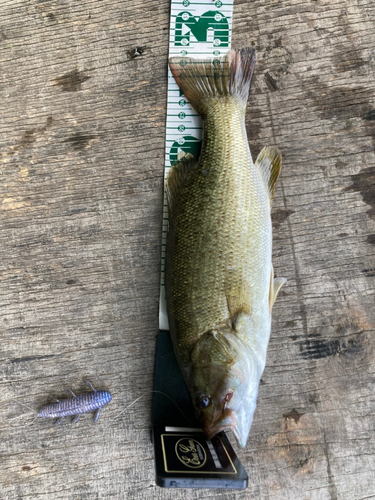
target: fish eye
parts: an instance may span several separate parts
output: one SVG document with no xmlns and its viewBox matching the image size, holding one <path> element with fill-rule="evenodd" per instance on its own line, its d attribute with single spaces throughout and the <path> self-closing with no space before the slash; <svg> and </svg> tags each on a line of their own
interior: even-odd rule
<svg viewBox="0 0 375 500">
<path fill-rule="evenodd" d="M 206 409 L 211 403 L 211 399 L 207 396 L 205 395 L 200 398 L 200 403 L 199 405 L 201 409 Z"/>
</svg>

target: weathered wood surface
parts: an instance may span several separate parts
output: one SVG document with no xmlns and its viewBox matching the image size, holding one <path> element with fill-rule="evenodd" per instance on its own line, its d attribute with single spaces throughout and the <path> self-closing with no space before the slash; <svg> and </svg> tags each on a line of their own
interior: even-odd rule
<svg viewBox="0 0 375 500">
<path fill-rule="evenodd" d="M 252 44 L 258 49 L 258 62 L 247 117 L 250 145 L 255 156 L 265 144 L 279 145 L 284 155 L 283 171 L 274 200 L 274 264 L 277 275 L 289 278 L 274 308 L 273 331 L 255 419 L 247 448 L 238 453 L 250 476 L 249 490 L 238 492 L 181 490 L 165 491 L 154 485 L 153 450 L 149 440 L 150 394 L 115 421 L 109 420 L 126 404 L 152 388 L 155 337 L 158 329 L 158 308 L 169 7 L 169 0 L 83 1 L 2 0 L 0 7 L 1 178 L 0 183 L 0 294 L 1 316 L 0 499 L 119 499 L 184 498 L 308 500 L 365 500 L 375 497 L 374 385 L 375 103 L 375 5 L 372 0 L 303 0 L 235 1 L 233 43 L 236 48 Z M 37 409 L 55 397 L 62 397 L 67 386 L 78 392 L 85 390 L 84 377 L 100 388 L 111 389 L 114 399 L 94 427 L 91 414 L 74 426 L 67 421 L 57 428 L 50 421 L 38 420 L 28 427 L 34 414 L 13 402 L 17 400 Z M 126 52 L 135 46 L 145 47 L 144 55 L 131 61 Z"/>
</svg>

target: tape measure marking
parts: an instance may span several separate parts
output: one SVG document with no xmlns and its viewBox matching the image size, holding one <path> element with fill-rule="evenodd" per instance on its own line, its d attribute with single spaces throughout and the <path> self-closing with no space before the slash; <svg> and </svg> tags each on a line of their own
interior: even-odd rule
<svg viewBox="0 0 375 500">
<path fill-rule="evenodd" d="M 203 0 L 196 2 L 189 0 L 172 0 L 171 5 L 170 39 L 169 44 L 169 58 L 174 56 L 207 58 L 214 56 L 223 56 L 230 49 L 231 39 L 233 0 Z M 166 131 L 165 179 L 172 164 L 181 152 L 189 152 L 194 155 L 199 154 L 203 135 L 203 130 L 201 118 L 192 108 L 187 100 L 180 90 L 168 68 L 167 120 Z M 166 239 L 168 227 L 168 216 L 166 196 L 164 192 L 161 269 L 161 281 L 159 311 L 159 329 L 164 330 L 169 330 L 166 308 L 165 295 L 165 261 Z"/>
</svg>

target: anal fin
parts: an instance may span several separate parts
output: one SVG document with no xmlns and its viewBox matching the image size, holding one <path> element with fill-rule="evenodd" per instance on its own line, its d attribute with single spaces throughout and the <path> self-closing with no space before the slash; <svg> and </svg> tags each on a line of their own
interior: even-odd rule
<svg viewBox="0 0 375 500">
<path fill-rule="evenodd" d="M 279 292 L 282 286 L 286 283 L 287 279 L 285 278 L 274 278 L 274 272 L 273 267 L 272 265 L 271 274 L 270 284 L 269 299 L 269 307 L 270 313 L 272 312 L 272 308 Z"/>
</svg>

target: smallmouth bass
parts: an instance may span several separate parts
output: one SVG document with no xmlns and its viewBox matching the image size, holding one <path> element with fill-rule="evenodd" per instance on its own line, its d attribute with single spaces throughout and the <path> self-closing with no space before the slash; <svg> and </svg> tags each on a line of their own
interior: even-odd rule
<svg viewBox="0 0 375 500">
<path fill-rule="evenodd" d="M 187 99 L 204 120 L 204 140 L 200 159 L 187 159 L 177 162 L 170 170 L 166 183 L 169 217 L 166 262 L 166 293 L 169 324 L 176 354 L 204 430 L 209 439 L 221 430 L 232 428 L 239 447 L 245 447 L 254 414 L 260 378 L 264 369 L 271 325 L 271 309 L 285 278 L 274 279 L 271 257 L 272 249 L 271 202 L 281 167 L 281 154 L 276 147 L 263 148 L 254 165 L 250 152 L 245 127 L 245 109 L 255 62 L 255 52 L 252 48 L 238 51 L 232 50 L 224 57 L 207 60 L 171 58 L 170 65 L 173 75 Z"/>
</svg>

